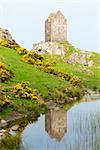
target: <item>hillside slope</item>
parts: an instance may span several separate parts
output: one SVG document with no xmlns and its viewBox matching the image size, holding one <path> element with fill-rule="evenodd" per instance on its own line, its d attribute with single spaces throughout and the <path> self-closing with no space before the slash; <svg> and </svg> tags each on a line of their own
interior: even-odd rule
<svg viewBox="0 0 100 150">
<path fill-rule="evenodd" d="M 48 97 L 48 89 L 51 89 L 55 91 L 58 88 L 60 88 L 66 85 L 68 81 L 62 80 L 61 79 L 49 74 L 43 72 L 34 67 L 33 67 L 29 64 L 26 63 L 21 60 L 22 56 L 18 55 L 15 50 L 7 48 L 1 47 L 0 48 L 0 60 L 9 66 L 9 69 L 13 71 L 15 75 L 15 77 L 13 77 L 10 81 L 5 83 L 1 83 L 2 86 L 11 85 L 22 82 L 23 81 L 29 81 L 31 83 L 31 87 L 34 88 L 38 89 L 38 90 L 41 94 L 44 98 Z"/>
</svg>

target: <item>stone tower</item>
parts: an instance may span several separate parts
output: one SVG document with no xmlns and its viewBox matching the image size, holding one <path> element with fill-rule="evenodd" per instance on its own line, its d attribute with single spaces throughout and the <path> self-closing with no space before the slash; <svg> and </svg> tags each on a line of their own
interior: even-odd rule
<svg viewBox="0 0 100 150">
<path fill-rule="evenodd" d="M 46 21 L 45 22 L 45 42 L 49 42 L 50 40 L 50 42 L 65 41 L 67 40 L 67 21 L 66 19 L 60 10 L 58 10 L 58 11 L 54 13 L 54 12 L 50 14 Z"/>
</svg>

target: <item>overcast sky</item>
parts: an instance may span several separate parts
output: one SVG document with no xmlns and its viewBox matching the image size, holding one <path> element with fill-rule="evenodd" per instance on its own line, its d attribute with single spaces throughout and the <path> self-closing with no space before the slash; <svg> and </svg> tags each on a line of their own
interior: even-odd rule
<svg viewBox="0 0 100 150">
<path fill-rule="evenodd" d="M 85 50 L 95 51 L 99 52 L 100 48 L 100 7 L 99 3 L 96 2 L 96 0 L 87 0 L 89 1 L 83 0 L 73 1 L 69 1 L 63 2 L 52 0 L 46 0 L 46 2 L 41 0 L 43 2 L 39 2 L 39 0 L 35 1 L 27 0 L 14 1 L 4 0 L 2 1 L 0 0 L 0 27 L 8 29 L 13 36 L 14 39 L 20 44 L 24 47 L 30 49 L 32 48 L 32 44 L 37 42 L 44 41 L 44 23 L 49 14 L 53 11 L 58 10 L 60 9 L 67 19 L 67 23 L 68 25 L 67 27 L 68 33 L 67 37 L 69 42 L 73 44 L 76 47 Z"/>
</svg>

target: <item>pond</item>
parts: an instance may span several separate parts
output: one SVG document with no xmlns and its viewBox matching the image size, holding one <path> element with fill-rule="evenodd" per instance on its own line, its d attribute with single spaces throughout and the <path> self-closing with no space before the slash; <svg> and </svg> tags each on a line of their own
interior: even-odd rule
<svg viewBox="0 0 100 150">
<path fill-rule="evenodd" d="M 79 104 L 73 106 L 67 111 L 64 109 L 58 108 L 52 109 L 48 109 L 44 115 L 40 115 L 37 122 L 30 124 L 27 125 L 22 134 L 22 142 L 21 147 L 26 150 L 100 150 L 100 102 L 98 99 L 97 101 L 87 102 L 83 102 Z"/>
</svg>

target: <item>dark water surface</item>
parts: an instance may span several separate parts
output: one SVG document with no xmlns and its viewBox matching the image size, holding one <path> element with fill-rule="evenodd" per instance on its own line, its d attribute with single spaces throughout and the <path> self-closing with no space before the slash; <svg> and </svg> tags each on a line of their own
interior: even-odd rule
<svg viewBox="0 0 100 150">
<path fill-rule="evenodd" d="M 66 111 L 63 109 L 57 109 L 59 108 L 47 110 L 47 112 L 39 117 L 37 122 L 27 125 L 22 134 L 22 144 L 25 150 L 100 150 L 100 102 L 98 99 L 97 101 L 89 102 L 83 102 L 77 105 L 74 105 L 70 110 Z"/>
</svg>

